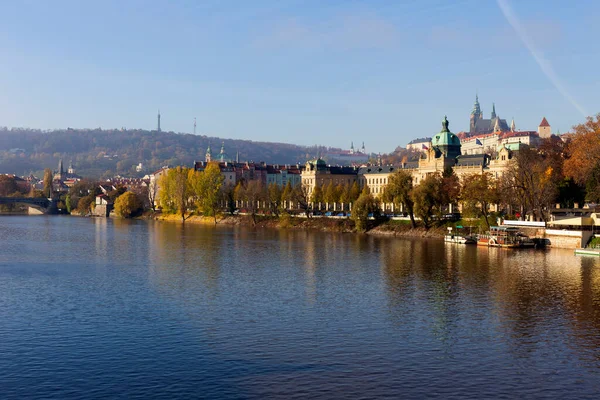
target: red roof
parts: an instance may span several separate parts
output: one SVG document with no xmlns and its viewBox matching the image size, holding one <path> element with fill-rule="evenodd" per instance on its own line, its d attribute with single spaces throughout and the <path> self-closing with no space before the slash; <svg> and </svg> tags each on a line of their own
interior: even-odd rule
<svg viewBox="0 0 600 400">
<path fill-rule="evenodd" d="M 550 127 L 549 123 L 548 122 L 544 116 L 543 119 L 541 122 L 539 126 L 542 127 Z"/>
</svg>

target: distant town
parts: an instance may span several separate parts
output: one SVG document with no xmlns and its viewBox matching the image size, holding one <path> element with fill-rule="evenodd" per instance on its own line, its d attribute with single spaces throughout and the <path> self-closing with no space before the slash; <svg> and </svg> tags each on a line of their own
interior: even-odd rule
<svg viewBox="0 0 600 400">
<path fill-rule="evenodd" d="M 468 216 L 479 220 L 488 227 L 498 218 L 537 222 L 583 230 L 592 230 L 596 223 L 596 203 L 600 200 L 599 161 L 582 163 L 582 155 L 598 146 L 598 121 L 590 120 L 563 134 L 554 131 L 544 115 L 535 129 L 519 129 L 515 120 L 508 121 L 500 117 L 493 103 L 489 118 L 484 117 L 477 95 L 469 116 L 469 130 L 453 133 L 447 117 L 440 118 L 440 131 L 428 137 L 416 139 L 388 154 L 368 154 L 363 142 L 359 147 L 350 142 L 349 150 L 329 151 L 322 149 L 311 159 L 293 164 L 256 162 L 241 159 L 239 151 L 232 155 L 223 142 L 208 145 L 200 160 L 186 165 L 165 165 L 140 177 L 115 176 L 97 181 L 80 176 L 73 161 L 60 160 L 55 170 L 46 169 L 42 177 L 7 174 L 0 176 L 1 208 L 7 213 L 28 206 L 43 212 L 76 213 L 83 215 L 109 216 L 113 212 L 123 217 L 131 217 L 150 211 L 177 214 L 184 221 L 192 214 L 211 216 L 217 221 L 216 215 L 242 213 L 259 214 L 351 217 L 356 220 L 359 206 L 367 217 L 378 215 L 405 218 L 428 229 L 438 221 Z M 143 172 L 145 166 L 141 162 L 134 166 L 137 173 Z M 24 199 L 48 199 L 46 204 Z M 157 130 L 161 132 L 159 112 Z"/>
</svg>

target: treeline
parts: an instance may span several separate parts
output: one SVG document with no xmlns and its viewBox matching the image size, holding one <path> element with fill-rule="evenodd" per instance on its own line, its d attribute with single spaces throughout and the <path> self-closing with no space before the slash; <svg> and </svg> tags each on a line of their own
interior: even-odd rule
<svg viewBox="0 0 600 400">
<path fill-rule="evenodd" d="M 105 178 L 119 174 L 127 176 L 140 176 L 166 165 L 191 165 L 196 160 L 203 160 L 209 144 L 214 158 L 218 154 L 223 142 L 229 158 L 234 160 L 238 151 L 241 161 L 266 161 L 270 163 L 291 164 L 304 161 L 324 150 L 320 147 L 307 147 L 283 143 L 258 142 L 247 140 L 224 139 L 198 135 L 140 130 L 71 129 L 47 131 L 28 129 L 9 129 L 0 127 L 0 173 L 13 173 L 18 175 L 39 174 L 46 168 L 56 168 L 59 159 L 63 159 L 65 168 L 73 161 L 77 174 L 92 178 Z M 144 164 L 144 171 L 138 173 L 134 167 L 140 163 Z"/>
</svg>

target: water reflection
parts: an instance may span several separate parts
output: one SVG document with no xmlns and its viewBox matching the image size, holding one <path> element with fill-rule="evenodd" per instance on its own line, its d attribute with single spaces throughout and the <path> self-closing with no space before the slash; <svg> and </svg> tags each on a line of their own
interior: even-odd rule
<svg viewBox="0 0 600 400">
<path fill-rule="evenodd" d="M 46 371 L 63 368 L 62 379 L 76 385 L 82 373 L 97 377 L 94 384 L 111 385 L 115 368 L 132 386 L 127 393 L 135 397 L 192 397 L 198 387 L 206 388 L 214 398 L 264 398 L 399 397 L 419 398 L 432 393 L 444 398 L 553 397 L 593 397 L 600 389 L 600 260 L 574 257 L 570 251 L 518 251 L 446 244 L 436 240 L 416 240 L 359 235 L 154 222 L 66 218 L 40 219 L 33 228 L 26 219 L 0 221 L 0 282 L 3 323 L 0 327 L 0 380 L 27 392 L 15 377 L 1 372 L 20 365 L 19 373 L 44 384 L 58 379 Z M 97 390 L 98 396 L 114 394 L 103 387 Z M 68 368 L 59 364 L 68 358 Z M 25 332 L 27 340 L 19 347 Z"/>
</svg>

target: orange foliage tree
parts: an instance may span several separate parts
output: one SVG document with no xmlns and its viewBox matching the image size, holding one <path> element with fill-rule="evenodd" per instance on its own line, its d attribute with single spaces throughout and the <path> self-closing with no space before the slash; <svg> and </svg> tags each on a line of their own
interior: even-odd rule
<svg viewBox="0 0 600 400">
<path fill-rule="evenodd" d="M 564 169 L 565 175 L 571 177 L 578 183 L 586 186 L 590 189 L 590 184 L 594 186 L 598 185 L 597 178 L 600 174 L 600 113 L 594 117 L 588 117 L 586 122 L 578 125 L 574 127 L 574 136 L 568 145 L 569 157 L 564 163 Z"/>
</svg>

